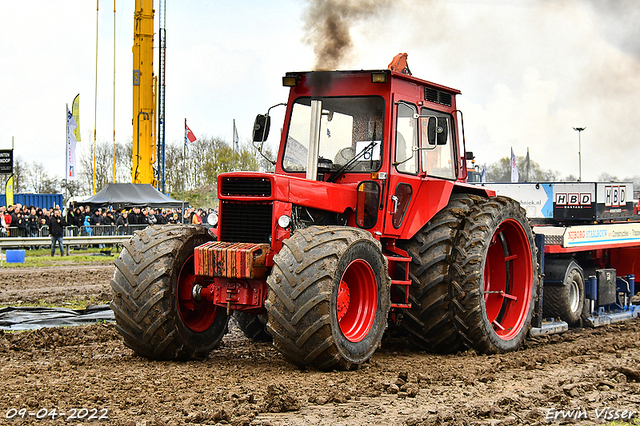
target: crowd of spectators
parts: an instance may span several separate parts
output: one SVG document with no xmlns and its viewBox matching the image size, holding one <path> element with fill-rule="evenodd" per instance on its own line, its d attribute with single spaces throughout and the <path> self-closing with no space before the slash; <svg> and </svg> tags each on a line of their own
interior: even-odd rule
<svg viewBox="0 0 640 426">
<path fill-rule="evenodd" d="M 185 208 L 184 219 L 180 208 L 164 208 L 158 209 L 147 207 L 134 207 L 130 209 L 124 209 L 100 208 L 93 210 L 88 206 L 72 206 L 60 212 L 65 221 L 65 226 L 68 235 L 124 235 L 131 234 L 133 230 L 140 229 L 149 225 L 175 223 L 207 224 L 207 217 L 213 210 Z M 44 209 L 32 206 L 23 206 L 19 204 L 15 204 L 9 207 L 0 206 L 0 237 L 14 236 L 27 237 L 48 236 L 52 218 L 56 211 L 60 211 L 60 206 Z"/>
</svg>

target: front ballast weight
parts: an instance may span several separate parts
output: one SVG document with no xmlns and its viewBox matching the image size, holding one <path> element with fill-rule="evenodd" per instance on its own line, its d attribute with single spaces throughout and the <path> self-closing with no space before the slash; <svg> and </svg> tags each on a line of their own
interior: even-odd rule
<svg viewBox="0 0 640 426">
<path fill-rule="evenodd" d="M 217 242 L 213 241 L 194 248 L 194 262 L 197 275 L 206 279 L 220 278 L 220 280 L 202 288 L 198 295 L 207 299 L 219 306 L 226 306 L 227 315 L 231 314 L 231 310 L 253 308 L 257 309 L 262 308 L 266 296 L 267 288 L 264 280 L 266 276 L 266 258 L 271 246 L 267 244 Z"/>
</svg>

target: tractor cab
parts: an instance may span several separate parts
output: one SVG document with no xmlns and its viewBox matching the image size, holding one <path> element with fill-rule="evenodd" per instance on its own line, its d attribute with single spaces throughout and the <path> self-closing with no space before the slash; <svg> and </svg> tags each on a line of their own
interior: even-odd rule
<svg viewBox="0 0 640 426">
<path fill-rule="evenodd" d="M 315 189 L 303 200 L 298 200 L 294 209 L 303 209 L 298 216 L 308 224 L 338 224 L 343 221 L 352 226 L 370 230 L 376 237 L 408 238 L 423 226 L 425 222 L 447 203 L 455 184 L 466 179 L 463 142 L 457 130 L 460 115 L 455 106 L 455 96 L 460 91 L 418 79 L 408 74 L 387 70 L 372 71 L 332 71 L 287 73 L 283 78 L 283 84 L 291 88 L 274 176 L 291 177 L 299 187 L 303 180 L 334 185 L 309 186 L 326 192 L 337 184 L 349 189 L 350 197 L 337 199 L 314 199 Z M 254 128 L 254 142 L 263 143 L 268 134 L 270 118 L 268 114 L 257 116 Z M 327 210 L 337 214 L 335 223 L 327 223 Z M 312 216 L 322 216 L 323 223 L 312 220 Z M 304 225 L 292 218 L 292 226 Z"/>
</svg>

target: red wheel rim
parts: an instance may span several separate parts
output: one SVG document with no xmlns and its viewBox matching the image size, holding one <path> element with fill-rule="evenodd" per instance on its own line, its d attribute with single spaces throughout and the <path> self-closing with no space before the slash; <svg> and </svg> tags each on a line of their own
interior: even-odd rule
<svg viewBox="0 0 640 426">
<path fill-rule="evenodd" d="M 183 265 L 178 277 L 177 288 L 177 297 L 178 311 L 183 323 L 191 330 L 197 332 L 202 332 L 208 329 L 213 323 L 217 314 L 218 307 L 205 299 L 197 301 L 193 299 L 193 288 L 196 283 L 196 276 L 194 272 L 193 254 L 186 261 Z"/>
<path fill-rule="evenodd" d="M 373 324 L 377 311 L 377 282 L 375 274 L 368 262 L 359 259 L 351 262 L 347 267 L 342 275 L 336 299 L 336 312 L 340 329 L 346 339 L 352 342 L 360 342 L 367 336 Z"/>
<path fill-rule="evenodd" d="M 531 302 L 533 283 L 532 255 L 527 235 L 520 223 L 512 219 L 502 222 L 492 237 L 486 258 L 484 273 L 484 299 L 487 317 L 498 337 L 504 340 L 510 340 L 519 334 L 527 319 Z"/>
</svg>

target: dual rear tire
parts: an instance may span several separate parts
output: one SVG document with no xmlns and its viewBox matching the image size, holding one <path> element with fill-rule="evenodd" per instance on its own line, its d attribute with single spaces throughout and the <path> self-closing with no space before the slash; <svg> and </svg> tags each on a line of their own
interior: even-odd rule
<svg viewBox="0 0 640 426">
<path fill-rule="evenodd" d="M 540 278 L 532 229 L 524 211 L 516 201 L 500 196 L 486 199 L 481 197 L 477 199 L 456 239 L 452 259 L 452 311 L 459 335 L 467 346 L 481 353 L 492 353 L 505 352 L 517 349 L 525 339 L 531 323 Z"/>
<path fill-rule="evenodd" d="M 532 230 L 524 211 L 517 202 L 505 197 L 486 198 L 463 194 L 453 194 L 448 206 L 437 214 L 415 237 L 402 246 L 412 257 L 410 268 L 412 308 L 405 311 L 401 325 L 409 334 L 410 341 L 419 348 L 436 353 L 451 353 L 468 347 L 482 353 L 490 353 L 510 351 L 520 346 L 529 331 L 539 282 L 539 276 Z"/>
</svg>

